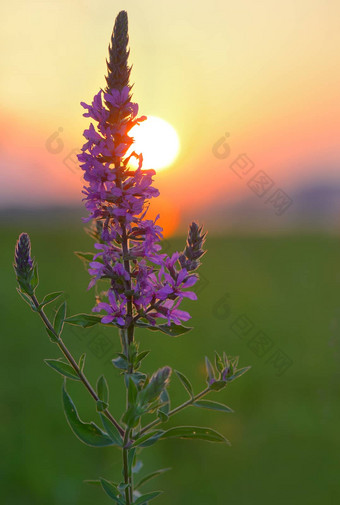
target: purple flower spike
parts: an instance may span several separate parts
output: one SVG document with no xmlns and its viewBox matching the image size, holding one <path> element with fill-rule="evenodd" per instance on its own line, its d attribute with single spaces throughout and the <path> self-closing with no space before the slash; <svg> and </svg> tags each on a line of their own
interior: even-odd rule
<svg viewBox="0 0 340 505">
<path fill-rule="evenodd" d="M 105 278 L 110 287 L 106 293 L 108 301 L 100 301 L 93 310 L 107 312 L 101 321 L 127 327 L 135 320 L 143 318 L 154 326 L 158 318 L 165 319 L 168 325 L 189 320 L 190 314 L 178 308 L 185 297 L 196 301 L 196 294 L 190 290 L 199 277 L 191 272 L 199 266 L 198 258 L 203 255 L 202 246 L 205 236 L 195 223 L 191 224 L 186 250 L 182 253 L 175 253 L 170 257 L 161 252 L 162 228 L 153 220 L 147 218 L 149 199 L 159 196 L 159 191 L 153 187 L 154 170 L 143 170 L 143 157 L 141 153 L 127 154 L 134 141 L 129 132 L 136 125 L 145 120 L 145 116 L 137 117 L 139 106 L 131 101 L 131 88 L 129 81 L 131 68 L 128 64 L 128 21 L 126 11 L 121 11 L 116 20 L 109 49 L 107 88 L 94 96 L 91 106 L 81 102 L 85 110 L 84 116 L 94 120 L 84 132 L 85 142 L 78 157 L 84 176 L 85 184 L 83 190 L 85 205 L 89 215 L 85 220 L 95 222 L 96 247 L 97 251 L 89 265 L 90 282 L 89 289 Z M 138 169 L 130 167 L 131 156 L 138 160 Z"/>
</svg>

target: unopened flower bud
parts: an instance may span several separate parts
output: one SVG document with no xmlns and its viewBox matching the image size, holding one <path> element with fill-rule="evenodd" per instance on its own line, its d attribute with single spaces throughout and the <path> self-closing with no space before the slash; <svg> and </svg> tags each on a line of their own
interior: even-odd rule
<svg viewBox="0 0 340 505">
<path fill-rule="evenodd" d="M 30 255 L 31 253 L 31 245 L 29 235 L 26 233 L 22 233 L 19 237 L 16 245 L 15 254 L 15 261 L 14 266 L 18 277 L 19 276 L 25 276 L 32 270 L 33 266 L 33 262 Z"/>
<path fill-rule="evenodd" d="M 201 262 L 198 260 L 207 252 L 203 250 L 203 245 L 207 234 L 202 232 L 203 226 L 199 227 L 194 221 L 190 226 L 188 234 L 187 243 L 184 251 L 180 256 L 179 260 L 182 268 L 186 268 L 187 272 L 196 270 L 200 266 Z"/>
</svg>

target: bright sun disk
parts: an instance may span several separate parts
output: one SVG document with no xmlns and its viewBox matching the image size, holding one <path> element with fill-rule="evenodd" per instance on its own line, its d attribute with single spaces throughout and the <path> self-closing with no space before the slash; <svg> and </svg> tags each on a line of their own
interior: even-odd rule
<svg viewBox="0 0 340 505">
<path fill-rule="evenodd" d="M 166 121 L 160 118 L 148 115 L 146 120 L 138 125 L 134 126 L 131 130 L 131 134 L 134 138 L 134 142 L 130 150 L 143 155 L 143 168 L 148 169 L 162 170 L 172 164 L 176 157 L 179 151 L 179 138 L 174 128 Z M 137 167 L 137 163 L 132 157 L 131 164 Z"/>
</svg>

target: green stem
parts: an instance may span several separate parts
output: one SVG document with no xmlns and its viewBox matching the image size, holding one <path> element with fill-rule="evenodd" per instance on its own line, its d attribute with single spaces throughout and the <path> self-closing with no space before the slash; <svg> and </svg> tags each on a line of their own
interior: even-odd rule
<svg viewBox="0 0 340 505">
<path fill-rule="evenodd" d="M 47 328 L 53 333 L 57 340 L 57 344 L 59 348 L 72 367 L 79 377 L 79 378 L 95 401 L 97 402 L 99 398 L 95 391 L 72 355 L 59 335 L 57 334 L 49 320 L 44 311 L 41 307 L 35 295 L 31 295 L 31 299 L 35 306 L 39 315 Z M 108 410 L 109 409 L 104 409 L 103 413 L 115 426 L 118 430 L 122 437 L 124 435 L 124 431 L 123 429 Z"/>
<path fill-rule="evenodd" d="M 129 486 L 125 488 L 125 497 L 126 505 L 130 505 L 134 502 L 133 501 L 131 486 L 131 479 L 129 470 L 128 459 L 128 455 L 129 451 L 127 447 L 126 446 L 128 443 L 130 433 L 130 429 L 127 429 L 125 433 L 124 439 L 123 456 L 123 465 L 124 483 L 128 485 Z"/>
<path fill-rule="evenodd" d="M 177 407 L 170 411 L 169 411 L 168 415 L 169 417 L 177 413 L 187 407 L 193 404 L 193 403 L 207 394 L 211 391 L 209 387 L 208 387 L 202 391 L 185 402 Z M 157 419 L 147 425 L 139 432 L 138 437 L 140 436 L 155 426 L 163 422 L 159 419 Z"/>
</svg>

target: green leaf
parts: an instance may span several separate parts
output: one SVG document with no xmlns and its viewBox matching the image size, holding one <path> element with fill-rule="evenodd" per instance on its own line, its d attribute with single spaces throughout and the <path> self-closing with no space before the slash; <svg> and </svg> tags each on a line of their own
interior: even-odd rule
<svg viewBox="0 0 340 505">
<path fill-rule="evenodd" d="M 150 480 L 172 469 L 170 468 L 166 468 L 164 469 L 160 469 L 156 471 L 151 473 L 144 477 L 139 481 L 135 487 L 135 489 L 137 489 L 144 484 Z"/>
<path fill-rule="evenodd" d="M 194 394 L 193 388 L 190 382 L 186 377 L 185 375 L 180 372 L 176 370 L 175 371 L 175 372 L 178 377 L 185 388 L 189 394 L 191 398 L 195 395 Z"/>
<path fill-rule="evenodd" d="M 84 252 L 76 251 L 73 253 L 85 263 L 85 266 L 87 266 L 87 263 L 92 262 L 94 257 L 95 253 L 91 252 Z"/>
<path fill-rule="evenodd" d="M 160 408 L 159 410 L 164 413 L 167 414 L 169 413 L 170 409 L 170 397 L 168 392 L 165 388 L 165 390 L 163 390 L 160 396 L 160 400 L 163 404 Z"/>
<path fill-rule="evenodd" d="M 235 412 L 232 409 L 225 405 L 218 402 L 216 402 L 208 400 L 199 400 L 192 404 L 195 405 L 193 406 L 209 409 L 224 412 L 231 413 Z"/>
<path fill-rule="evenodd" d="M 82 481 L 87 484 L 94 485 L 99 485 L 99 486 L 101 485 L 100 480 L 87 479 L 87 480 Z"/>
<path fill-rule="evenodd" d="M 136 385 L 133 379 L 127 373 L 128 381 L 128 403 L 131 405 L 135 404 L 138 392 L 137 386 Z"/>
<path fill-rule="evenodd" d="M 160 410 L 158 410 L 157 413 L 158 417 L 162 423 L 167 422 L 169 417 L 168 415 Z"/>
<path fill-rule="evenodd" d="M 218 380 L 209 385 L 209 389 L 215 391 L 219 391 L 224 388 L 227 384 L 228 383 L 224 380 Z"/>
<path fill-rule="evenodd" d="M 23 292 L 18 288 L 16 288 L 18 293 L 23 300 L 30 306 L 33 311 L 35 311 L 37 310 L 35 306 L 31 300 L 31 299 L 27 294 Z"/>
<path fill-rule="evenodd" d="M 36 265 L 34 265 L 34 266 L 31 278 L 31 287 L 34 291 L 37 286 L 38 286 L 39 282 L 38 270 L 38 266 Z"/>
<path fill-rule="evenodd" d="M 135 457 L 136 453 L 136 449 L 134 448 L 128 452 L 128 469 L 129 475 L 132 471 L 132 467 L 134 466 Z"/>
<path fill-rule="evenodd" d="M 138 369 L 139 366 L 141 362 L 150 352 L 149 350 L 144 350 L 146 351 L 143 351 L 139 354 L 137 356 L 134 361 L 134 369 Z"/>
<path fill-rule="evenodd" d="M 252 366 L 248 366 L 238 370 L 230 377 L 228 377 L 228 381 L 232 381 L 239 377 L 248 371 L 251 367 Z"/>
<path fill-rule="evenodd" d="M 59 336 L 62 330 L 66 315 L 66 301 L 64 301 L 60 306 L 57 311 L 54 319 L 54 323 L 53 325 L 54 329 Z"/>
<path fill-rule="evenodd" d="M 157 492 L 153 492 L 145 494 L 141 496 L 135 501 L 134 502 L 133 501 L 134 505 L 143 505 L 147 503 L 161 494 L 163 493 L 160 491 L 155 491 Z"/>
<path fill-rule="evenodd" d="M 122 447 L 123 445 L 123 441 L 121 436 L 118 430 L 114 424 L 103 414 L 99 413 L 104 428 L 106 431 L 108 435 L 115 444 Z"/>
<path fill-rule="evenodd" d="M 59 296 L 63 294 L 63 292 L 61 291 L 59 292 L 54 292 L 46 295 L 40 304 L 40 306 L 41 308 L 57 299 Z"/>
<path fill-rule="evenodd" d="M 47 328 L 45 328 L 48 335 L 52 343 L 57 343 L 59 342 L 59 338 L 55 335 L 53 331 L 46 327 Z"/>
<path fill-rule="evenodd" d="M 86 354 L 87 353 L 83 353 L 80 357 L 78 367 L 79 365 L 80 370 L 83 371 L 85 366 Z"/>
<path fill-rule="evenodd" d="M 105 433 L 94 423 L 85 423 L 80 420 L 75 405 L 66 390 L 65 384 L 66 379 L 63 386 L 63 402 L 65 415 L 69 425 L 75 435 L 85 444 L 94 447 L 101 447 L 114 445 L 112 439 Z"/>
<path fill-rule="evenodd" d="M 100 482 L 102 486 L 102 487 L 106 494 L 120 505 L 124 505 L 125 502 L 120 498 L 120 493 L 116 485 L 110 481 L 106 480 L 107 479 L 100 478 Z"/>
<path fill-rule="evenodd" d="M 98 413 L 104 412 L 108 407 L 109 405 L 101 400 L 97 400 L 96 404 L 96 408 Z"/>
<path fill-rule="evenodd" d="M 209 428 L 196 427 L 190 426 L 184 426 L 172 428 L 164 432 L 164 434 L 160 437 L 161 439 L 174 438 L 193 439 L 197 439 L 204 440 L 212 442 L 221 442 L 226 443 L 230 445 L 227 439 L 223 436 L 217 432 Z"/>
<path fill-rule="evenodd" d="M 93 326 L 99 323 L 101 323 L 101 317 L 96 315 L 88 314 L 76 314 L 65 319 L 66 323 L 86 328 Z"/>
<path fill-rule="evenodd" d="M 215 350 L 215 364 L 216 368 L 220 373 L 222 372 L 224 367 L 223 368 L 223 363 L 221 358 L 217 352 Z"/>
<path fill-rule="evenodd" d="M 131 446 L 132 448 L 140 446 L 145 447 L 152 445 L 157 442 L 160 437 L 164 432 L 163 430 L 156 430 L 154 431 L 147 433 L 149 434 L 144 435 L 136 440 L 135 441 Z"/>
<path fill-rule="evenodd" d="M 126 358 L 121 356 L 118 356 L 118 357 L 112 360 L 111 359 L 113 366 L 114 364 L 115 368 L 122 370 L 127 370 L 128 368 L 128 363 Z"/>
<path fill-rule="evenodd" d="M 173 337 L 177 337 L 188 332 L 192 329 L 194 328 L 191 327 L 186 327 L 181 325 L 177 325 L 173 323 L 172 322 L 170 326 L 166 324 L 162 324 L 153 326 L 150 324 L 146 322 L 138 320 L 136 323 L 137 326 L 148 329 L 152 331 L 161 331 L 161 332 Z"/>
<path fill-rule="evenodd" d="M 133 428 L 136 427 L 139 421 L 140 417 L 144 412 L 143 408 L 141 406 L 134 404 L 136 405 L 132 405 L 127 409 L 122 418 L 122 420 L 129 428 Z"/>
<path fill-rule="evenodd" d="M 205 357 L 205 363 L 207 374 L 207 382 L 210 384 L 211 381 L 215 380 L 215 374 L 214 369 L 208 357 Z"/>
<path fill-rule="evenodd" d="M 50 359 L 45 359 L 44 362 L 49 366 L 55 370 L 60 374 L 68 378 L 75 380 L 80 380 L 79 376 L 78 375 L 70 364 L 64 362 L 59 359 L 58 360 Z"/>
<path fill-rule="evenodd" d="M 97 382 L 97 393 L 99 398 L 102 402 L 107 403 L 109 402 L 109 391 L 107 382 L 104 376 L 102 376 L 104 375 L 100 376 Z"/>
</svg>

